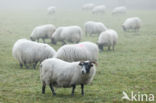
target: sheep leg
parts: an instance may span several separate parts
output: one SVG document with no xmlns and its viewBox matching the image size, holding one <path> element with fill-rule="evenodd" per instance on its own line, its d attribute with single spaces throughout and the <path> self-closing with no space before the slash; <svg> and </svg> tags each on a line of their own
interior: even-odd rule
<svg viewBox="0 0 156 103">
<path fill-rule="evenodd" d="M 33 68 L 36 69 L 37 62 L 36 61 L 33 65 Z"/>
<path fill-rule="evenodd" d="M 24 66 L 28 69 L 29 69 L 29 66 L 25 63 L 27 62 L 24 62 Z"/>
<path fill-rule="evenodd" d="M 42 94 L 45 94 L 45 90 L 46 86 L 45 83 L 43 83 L 42 88 Z"/>
<path fill-rule="evenodd" d="M 81 84 L 81 93 L 83 97 L 84 95 L 84 84 Z"/>
<path fill-rule="evenodd" d="M 72 96 L 74 96 L 74 93 L 76 86 L 77 85 L 73 85 L 72 88 Z"/>
<path fill-rule="evenodd" d="M 23 68 L 23 64 L 21 62 L 20 64 L 20 68 Z"/>
<path fill-rule="evenodd" d="M 113 44 L 112 49 L 114 52 L 114 46 Z"/>
<path fill-rule="evenodd" d="M 110 51 L 110 46 L 108 46 L 108 51 Z"/>
<path fill-rule="evenodd" d="M 62 41 L 62 45 L 65 45 L 66 44 L 65 41 Z"/>
<path fill-rule="evenodd" d="M 56 95 L 55 91 L 52 84 L 49 85 L 53 95 L 54 97 Z"/>
</svg>

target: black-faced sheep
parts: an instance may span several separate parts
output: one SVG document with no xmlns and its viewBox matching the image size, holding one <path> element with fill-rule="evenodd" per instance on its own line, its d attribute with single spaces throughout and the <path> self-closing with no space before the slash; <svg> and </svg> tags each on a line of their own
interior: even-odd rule
<svg viewBox="0 0 156 103">
<path fill-rule="evenodd" d="M 81 85 L 81 94 L 84 95 L 84 85 L 90 83 L 93 79 L 96 72 L 95 66 L 95 62 L 92 61 L 74 62 L 69 63 L 56 58 L 51 58 L 43 61 L 40 66 L 40 77 L 42 84 L 42 92 L 44 95 L 46 86 L 47 85 L 49 86 L 51 90 L 53 95 L 56 95 L 55 91 L 53 87 L 63 87 L 65 88 L 72 87 L 72 95 L 74 95 L 74 91 L 76 87 L 76 85 Z"/>
</svg>

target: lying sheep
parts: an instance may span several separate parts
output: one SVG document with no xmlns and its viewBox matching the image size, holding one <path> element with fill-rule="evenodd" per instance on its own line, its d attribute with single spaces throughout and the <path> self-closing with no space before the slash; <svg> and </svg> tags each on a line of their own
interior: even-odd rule
<svg viewBox="0 0 156 103">
<path fill-rule="evenodd" d="M 119 7 L 117 7 L 113 9 L 112 14 L 112 15 L 125 14 L 126 14 L 127 8 L 123 6 Z"/>
<path fill-rule="evenodd" d="M 78 26 L 67 26 L 65 27 L 61 27 L 57 28 L 53 35 L 52 34 L 51 41 L 54 45 L 55 44 L 59 41 L 60 41 L 64 44 L 65 44 L 67 43 L 65 42 L 76 43 L 80 42 L 82 34 L 82 29 Z"/>
<path fill-rule="evenodd" d="M 103 5 L 97 5 L 99 6 L 95 6 L 92 10 L 92 14 L 104 14 L 105 12 L 106 7 Z"/>
<path fill-rule="evenodd" d="M 104 47 L 108 47 L 108 50 L 110 50 L 112 46 L 112 48 L 114 52 L 114 48 L 117 42 L 118 36 L 117 32 L 115 30 L 109 29 L 110 30 L 106 30 L 106 31 L 101 33 L 99 37 L 97 42 L 98 44 L 99 49 L 100 49 L 102 52 Z"/>
<path fill-rule="evenodd" d="M 82 8 L 82 9 L 87 11 L 93 9 L 94 6 L 96 6 L 92 3 L 87 3 L 89 4 L 84 4 Z"/>
<path fill-rule="evenodd" d="M 38 26 L 34 28 L 30 37 L 30 39 L 34 41 L 37 40 L 39 43 L 39 39 L 42 39 L 45 44 L 45 39 L 51 39 L 52 34 L 55 32 L 56 27 L 55 26 L 51 24 L 47 24 L 47 25 Z"/>
<path fill-rule="evenodd" d="M 96 44 L 91 42 L 82 42 L 78 44 L 73 44 L 65 45 L 58 49 L 57 53 L 56 53 L 55 57 L 63 60 L 66 61 L 70 62 L 75 61 L 83 61 L 88 60 L 93 61 L 97 61 L 98 57 L 98 48 Z"/>
<path fill-rule="evenodd" d="M 48 14 L 51 15 L 55 14 L 56 10 L 56 7 L 52 7 L 54 6 L 48 8 Z"/>
<path fill-rule="evenodd" d="M 74 91 L 76 87 L 76 85 L 81 85 L 81 94 L 84 95 L 84 85 L 90 83 L 93 79 L 95 75 L 96 71 L 95 64 L 96 63 L 91 61 L 77 62 L 73 62 L 71 63 L 63 61 L 59 59 L 54 58 L 50 58 L 43 61 L 40 66 L 40 79 L 42 83 L 42 93 L 45 94 L 45 91 L 46 85 L 50 85 L 49 86 L 51 90 L 53 95 L 56 95 L 55 91 L 53 87 L 63 87 L 65 88 L 72 87 L 72 95 L 74 95 Z"/>
<path fill-rule="evenodd" d="M 137 30 L 138 32 L 141 27 L 141 23 L 142 23 L 140 18 L 136 17 L 134 17 L 126 19 L 124 23 L 122 25 L 123 30 L 126 31 L 131 31 L 129 30 L 134 31 L 136 32 Z"/>
<path fill-rule="evenodd" d="M 84 25 L 86 37 L 88 34 L 91 36 L 94 34 L 98 34 L 98 35 L 102 32 L 106 30 L 107 30 L 107 28 L 103 23 L 99 22 L 92 21 L 88 21 L 88 23 L 87 21 Z"/>
<path fill-rule="evenodd" d="M 19 63 L 21 68 L 23 67 L 23 65 L 27 68 L 29 68 L 27 64 L 33 64 L 33 68 L 35 69 L 38 62 L 42 62 L 44 59 L 53 57 L 55 55 L 56 51 L 51 47 L 47 44 L 39 43 L 35 42 L 25 39 L 20 39 L 16 41 L 13 47 L 12 52 L 13 57 L 17 60 L 18 60 Z"/>
</svg>

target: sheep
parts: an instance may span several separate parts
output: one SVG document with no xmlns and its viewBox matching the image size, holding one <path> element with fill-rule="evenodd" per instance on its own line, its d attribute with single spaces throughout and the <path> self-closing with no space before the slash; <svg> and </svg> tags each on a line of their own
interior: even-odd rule
<svg viewBox="0 0 156 103">
<path fill-rule="evenodd" d="M 119 6 L 121 7 L 117 7 L 113 9 L 112 14 L 113 15 L 122 14 L 126 14 L 127 8 L 123 6 Z"/>
<path fill-rule="evenodd" d="M 108 30 L 106 30 L 106 31 L 101 33 L 98 39 L 97 43 L 100 50 L 103 51 L 103 49 L 105 46 L 109 48 L 107 49 L 110 50 L 112 46 L 112 48 L 114 52 L 114 48 L 117 42 L 118 36 L 117 32 L 115 30 L 111 29 Z"/>
<path fill-rule="evenodd" d="M 87 11 L 93 9 L 94 6 L 96 6 L 92 3 L 87 3 L 89 4 L 84 4 L 82 8 L 82 9 Z"/>
<path fill-rule="evenodd" d="M 88 60 L 93 61 L 97 61 L 98 57 L 98 46 L 94 43 L 87 41 L 85 42 L 81 42 L 77 44 L 71 44 L 65 45 L 58 49 L 57 53 L 56 53 L 55 57 L 61 59 L 65 61 L 71 62 L 76 61 L 83 61 Z"/>
<path fill-rule="evenodd" d="M 49 7 L 48 10 L 48 15 L 52 15 L 55 14 L 56 10 L 56 7 L 52 6 L 53 7 Z"/>
<path fill-rule="evenodd" d="M 61 88 L 62 87 L 67 88 L 72 87 L 72 96 L 74 96 L 74 92 L 76 87 L 76 85 L 81 85 L 81 94 L 84 95 L 84 85 L 91 83 L 96 73 L 96 68 L 94 64 L 97 64 L 93 61 L 85 61 L 71 62 L 73 63 L 68 62 L 55 58 L 50 58 L 43 61 L 40 66 L 40 79 L 42 83 L 42 94 L 45 94 L 45 91 L 46 85 L 50 85 L 49 86 L 51 90 L 53 95 L 56 95 L 54 88 L 55 87 Z"/>
<path fill-rule="evenodd" d="M 103 5 L 97 5 L 99 6 L 95 6 L 92 10 L 92 14 L 104 14 L 105 12 L 106 7 Z"/>
<path fill-rule="evenodd" d="M 21 69 L 23 66 L 23 65 L 27 68 L 29 68 L 27 64 L 33 64 L 33 68 L 35 69 L 38 62 L 42 62 L 44 59 L 53 57 L 55 55 L 56 51 L 51 47 L 47 44 L 39 43 L 35 42 L 25 39 L 20 39 L 16 41 L 13 47 L 12 52 L 13 57 L 19 62 Z"/>
<path fill-rule="evenodd" d="M 49 39 L 47 38 L 51 39 L 52 34 L 55 32 L 56 27 L 54 25 L 50 24 L 48 24 L 44 25 L 38 26 L 34 28 L 31 34 L 30 39 L 33 41 L 37 40 L 39 43 L 39 39 L 41 38 L 45 44 L 45 39 Z"/>
<path fill-rule="evenodd" d="M 134 31 L 136 32 L 139 31 L 139 30 L 141 27 L 142 22 L 140 18 L 138 17 L 133 17 L 126 19 L 124 23 L 122 25 L 123 30 L 126 32 L 127 31 L 131 31 L 129 30 Z"/>
<path fill-rule="evenodd" d="M 89 21 L 85 23 L 84 26 L 86 36 L 88 36 L 89 33 L 90 36 L 94 34 L 98 34 L 98 35 L 102 32 L 106 30 L 107 30 L 107 28 L 103 23 L 99 22 L 91 21 Z"/>
<path fill-rule="evenodd" d="M 80 42 L 82 34 L 82 29 L 78 26 L 65 26 L 57 28 L 53 35 L 52 34 L 51 41 L 53 44 L 57 44 L 58 41 L 61 41 L 63 45 L 67 43 L 65 42 L 76 43 Z"/>
</svg>

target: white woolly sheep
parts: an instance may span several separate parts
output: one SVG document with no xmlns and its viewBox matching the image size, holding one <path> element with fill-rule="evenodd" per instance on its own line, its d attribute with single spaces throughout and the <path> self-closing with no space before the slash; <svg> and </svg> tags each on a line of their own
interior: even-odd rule
<svg viewBox="0 0 156 103">
<path fill-rule="evenodd" d="M 17 60 L 18 60 L 19 63 L 21 68 L 23 67 L 23 65 L 27 68 L 29 68 L 27 64 L 33 64 L 33 68 L 35 69 L 38 62 L 42 62 L 45 59 L 53 57 L 55 55 L 56 51 L 51 47 L 47 44 L 39 43 L 35 42 L 25 39 L 20 39 L 16 41 L 13 47 L 12 52 L 13 57 Z"/>
<path fill-rule="evenodd" d="M 75 43 L 76 43 L 80 42 L 82 34 L 82 29 L 78 26 L 64 26 L 66 27 L 61 27 L 57 28 L 53 35 L 52 34 L 51 41 L 54 45 L 55 44 L 59 41 L 60 41 L 64 44 L 66 44 L 66 42 Z"/>
<path fill-rule="evenodd" d="M 55 32 L 56 27 L 55 26 L 51 24 L 47 24 L 47 25 L 38 26 L 34 28 L 30 37 L 30 39 L 34 41 L 37 40 L 39 43 L 39 39 L 41 38 L 45 44 L 45 39 L 51 39 L 52 34 Z"/>
<path fill-rule="evenodd" d="M 48 8 L 48 14 L 51 15 L 55 14 L 56 10 L 56 7 L 52 7 L 54 6 Z"/>
<path fill-rule="evenodd" d="M 126 19 L 124 23 L 122 25 L 124 31 L 131 31 L 129 30 L 134 31 L 136 32 L 137 30 L 138 32 L 141 27 L 141 24 L 142 22 L 140 18 L 136 17 L 132 17 L 127 19 Z"/>
<path fill-rule="evenodd" d="M 101 33 L 99 37 L 97 42 L 98 44 L 99 49 L 100 49 L 102 52 L 104 47 L 108 47 L 108 50 L 110 50 L 112 46 L 112 48 L 114 52 L 114 48 L 117 42 L 118 36 L 117 32 L 115 30 L 109 29 L 110 30 L 106 30 L 106 31 Z"/>
<path fill-rule="evenodd" d="M 82 9 L 87 11 L 93 9 L 94 6 L 96 6 L 92 3 L 87 3 L 89 4 L 84 4 L 82 8 Z"/>
<path fill-rule="evenodd" d="M 106 30 L 107 30 L 107 28 L 103 23 L 99 22 L 91 21 L 89 21 L 85 23 L 84 26 L 86 37 L 89 33 L 89 35 L 98 34 L 98 35 L 102 32 Z"/>
<path fill-rule="evenodd" d="M 126 14 L 127 8 L 123 6 L 119 7 L 117 7 L 113 9 L 112 14 L 112 15 L 125 14 Z"/>
<path fill-rule="evenodd" d="M 83 61 L 88 60 L 93 61 L 97 61 L 98 57 L 98 47 L 95 43 L 89 42 L 82 42 L 78 44 L 71 44 L 65 45 L 58 49 L 57 53 L 56 53 L 55 57 L 63 60 L 66 61 L 70 62 L 75 61 Z"/>
<path fill-rule="evenodd" d="M 46 85 L 50 85 L 49 86 L 51 90 L 53 95 L 56 95 L 55 91 L 53 87 L 63 87 L 65 88 L 72 87 L 72 95 L 74 95 L 74 91 L 76 87 L 76 85 L 81 85 L 81 94 L 84 95 L 84 86 L 92 81 L 94 77 L 96 72 L 95 64 L 96 63 L 92 61 L 76 62 L 71 62 L 73 63 L 66 62 L 56 58 L 51 58 L 43 61 L 40 66 L 40 79 L 42 83 L 42 93 L 45 94 L 45 91 Z"/>
<path fill-rule="evenodd" d="M 104 14 L 105 12 L 106 7 L 103 5 L 97 5 L 99 6 L 95 6 L 92 10 L 92 14 Z"/>
</svg>

